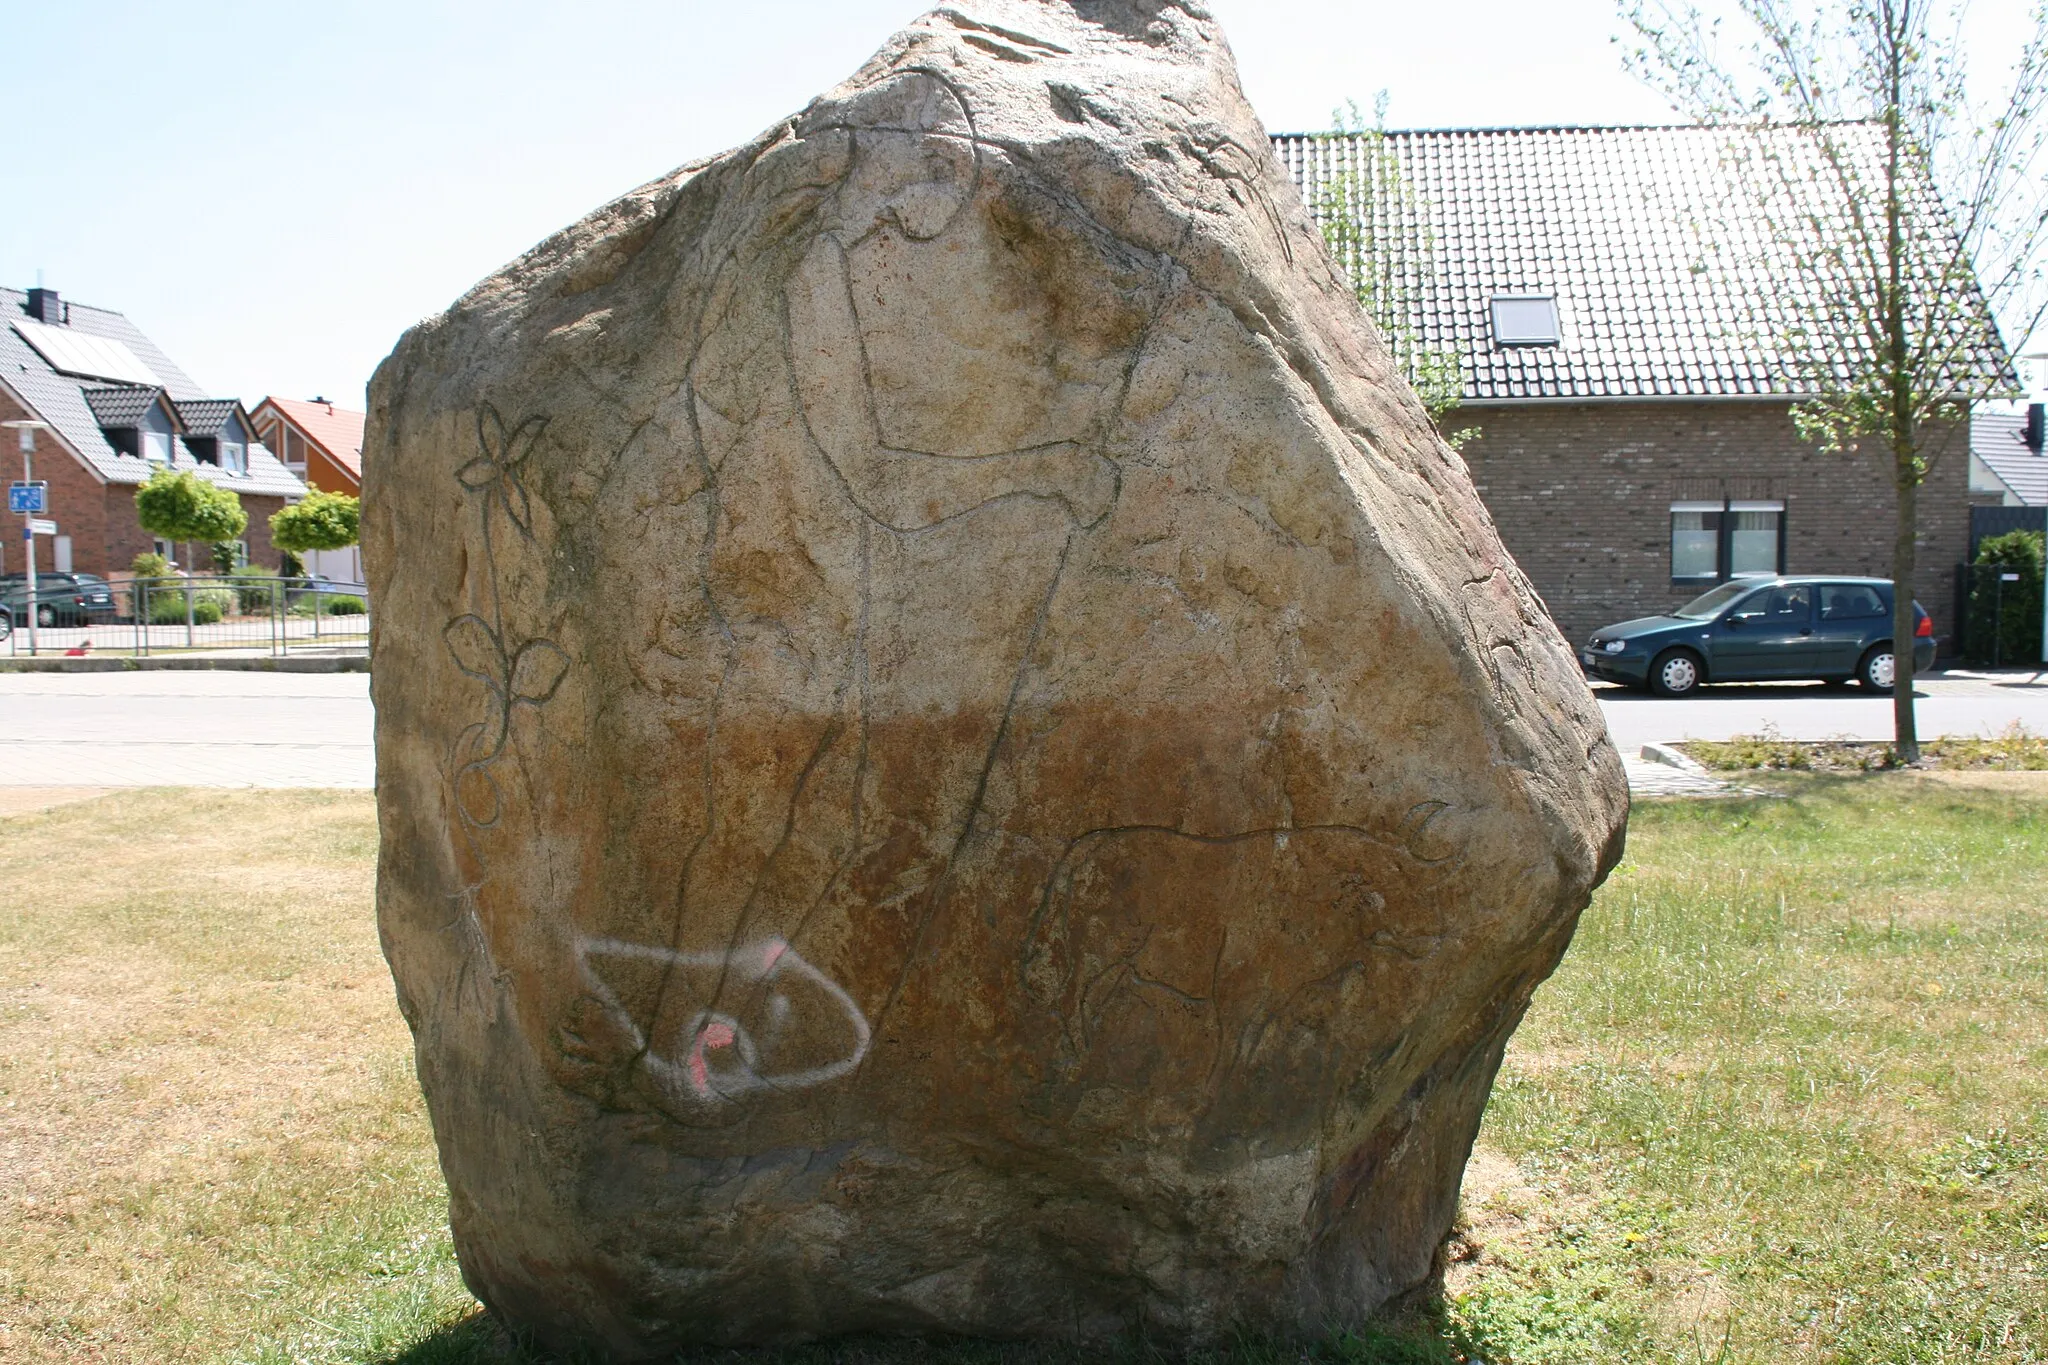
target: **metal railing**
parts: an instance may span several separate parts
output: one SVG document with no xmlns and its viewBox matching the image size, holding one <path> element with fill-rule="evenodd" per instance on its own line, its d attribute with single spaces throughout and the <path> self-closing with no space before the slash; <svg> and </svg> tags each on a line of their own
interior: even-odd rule
<svg viewBox="0 0 2048 1365">
<path fill-rule="evenodd" d="M 145 657 L 170 653 L 283 656 L 295 653 L 359 653 L 367 650 L 369 629 L 368 600 L 363 586 L 310 579 L 237 574 L 140 578 L 86 587 L 39 585 L 37 597 L 37 652 L 44 655 L 118 654 Z M 18 594 L 0 595 L 0 644 L 10 656 L 30 653 L 25 607 Z"/>
</svg>

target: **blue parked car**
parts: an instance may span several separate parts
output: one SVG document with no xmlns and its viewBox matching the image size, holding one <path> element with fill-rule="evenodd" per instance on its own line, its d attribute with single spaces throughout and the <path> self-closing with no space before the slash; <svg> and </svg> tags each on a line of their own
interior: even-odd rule
<svg viewBox="0 0 2048 1365">
<path fill-rule="evenodd" d="M 1875 692 L 1891 691 L 1896 667 L 1892 637 L 1893 586 L 1888 580 L 1800 576 L 1737 580 L 1720 585 L 1670 613 L 1620 623 L 1595 632 L 1581 653 L 1582 663 L 1592 677 L 1648 689 L 1661 696 L 1682 696 L 1709 682 L 1818 679 L 1837 685 L 1854 679 Z M 1915 602 L 1915 673 L 1929 669 L 1936 655 L 1932 618 Z"/>
</svg>

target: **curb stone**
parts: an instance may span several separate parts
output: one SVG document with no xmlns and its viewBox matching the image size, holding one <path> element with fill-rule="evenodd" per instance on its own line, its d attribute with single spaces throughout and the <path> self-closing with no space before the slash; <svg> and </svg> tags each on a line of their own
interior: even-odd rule
<svg viewBox="0 0 2048 1365">
<path fill-rule="evenodd" d="M 1701 764 L 1671 745 L 1663 743 L 1649 743 L 1641 746 L 1640 755 L 1644 760 L 1665 765 L 1689 773 L 1705 775 L 1708 770 Z"/>
</svg>

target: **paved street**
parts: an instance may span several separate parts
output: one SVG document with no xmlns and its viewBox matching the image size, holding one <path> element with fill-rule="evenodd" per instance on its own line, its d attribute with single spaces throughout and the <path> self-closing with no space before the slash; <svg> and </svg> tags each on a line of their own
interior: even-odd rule
<svg viewBox="0 0 2048 1365">
<path fill-rule="evenodd" d="M 94 674 L 0 674 L 0 787 L 110 787 L 151 785 L 370 787 L 374 777 L 367 675 L 156 671 Z M 1890 731 L 1890 699 L 1849 691 L 1790 685 L 1712 688 L 1696 699 L 1668 701 L 1602 687 L 1598 692 L 1617 745 L 1631 757 L 1647 742 L 1731 737 L 1773 726 L 1788 737 L 1884 739 Z M 1996 734 L 2015 722 L 2048 735 L 2048 674 L 2009 673 L 1996 676 L 1953 674 L 1922 680 L 1920 714 L 1923 736 Z M 1672 771 L 1649 765 L 1636 781 L 1683 785 Z"/>
<path fill-rule="evenodd" d="M 1695 698 L 1668 700 L 1604 685 L 1596 689 L 1617 747 L 1630 754 L 1645 743 L 1701 739 L 1725 739 L 1773 727 L 1787 738 L 1885 740 L 1892 735 L 1891 698 L 1854 688 L 1830 689 L 1820 684 L 1744 684 L 1705 688 Z M 1957 672 L 1918 679 L 1918 719 L 1921 737 L 1996 735 L 2017 722 L 2036 734 L 2048 734 L 2048 672 L 1990 674 Z"/>
<path fill-rule="evenodd" d="M 372 721 L 367 675 L 152 671 L 90 674 L 0 674 L 0 787 L 88 786 L 369 787 L 373 782 Z"/>
</svg>

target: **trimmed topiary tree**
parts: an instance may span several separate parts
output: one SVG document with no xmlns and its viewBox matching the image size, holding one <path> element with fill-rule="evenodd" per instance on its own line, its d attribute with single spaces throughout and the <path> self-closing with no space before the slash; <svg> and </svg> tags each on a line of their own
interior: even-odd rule
<svg viewBox="0 0 2048 1365">
<path fill-rule="evenodd" d="M 247 528 L 248 516 L 235 492 L 212 484 L 189 470 L 175 474 L 160 467 L 134 495 L 137 517 L 143 529 L 162 539 L 182 543 L 212 543 L 239 539 Z"/>
<path fill-rule="evenodd" d="M 249 518 L 236 493 L 208 482 L 189 470 L 175 474 L 161 467 L 134 494 L 137 517 L 143 529 L 160 538 L 185 544 L 233 541 L 243 536 Z M 201 622 L 189 580 L 182 595 L 188 645 L 192 642 L 192 628 Z"/>
<path fill-rule="evenodd" d="M 279 549 L 297 554 L 311 551 L 338 550 L 356 544 L 359 532 L 359 499 L 350 495 L 314 490 L 303 500 L 285 507 L 270 517 L 272 542 Z"/>
</svg>

